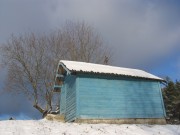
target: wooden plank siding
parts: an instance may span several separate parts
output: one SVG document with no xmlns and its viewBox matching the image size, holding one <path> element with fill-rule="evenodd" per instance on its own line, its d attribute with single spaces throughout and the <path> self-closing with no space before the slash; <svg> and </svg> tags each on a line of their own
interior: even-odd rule
<svg viewBox="0 0 180 135">
<path fill-rule="evenodd" d="M 64 88 L 65 94 L 60 96 L 63 98 L 61 101 L 62 103 L 64 99 L 65 101 L 64 106 L 65 111 L 64 109 L 65 115 L 65 121 L 73 121 L 75 119 L 76 115 L 76 76 L 72 75 L 70 75 L 65 78 Z"/>
<path fill-rule="evenodd" d="M 77 81 L 76 92 L 78 101 L 77 104 L 77 118 L 88 119 L 103 119 L 134 118 L 164 118 L 165 116 L 164 106 L 163 104 L 161 92 L 158 81 L 149 80 L 132 78 L 128 77 L 117 77 L 99 76 L 99 77 L 91 75 L 78 75 Z"/>
<path fill-rule="evenodd" d="M 66 89 L 66 85 L 62 85 L 61 91 L 60 94 L 60 114 L 65 115 L 66 107 L 66 91 L 65 93 Z"/>
</svg>

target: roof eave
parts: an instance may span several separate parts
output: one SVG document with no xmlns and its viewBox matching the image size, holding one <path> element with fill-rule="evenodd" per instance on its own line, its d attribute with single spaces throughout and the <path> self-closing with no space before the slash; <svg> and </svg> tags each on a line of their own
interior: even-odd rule
<svg viewBox="0 0 180 135">
<path fill-rule="evenodd" d="M 146 77 L 134 76 L 129 75 L 117 74 L 101 73 L 97 72 L 87 72 L 83 71 L 69 70 L 71 73 L 72 74 L 89 74 L 100 75 L 104 75 L 117 76 L 131 77 L 136 78 L 142 79 L 153 80 L 161 82 L 167 82 L 163 79 L 161 78 L 157 79 L 159 78 L 150 78 Z"/>
</svg>

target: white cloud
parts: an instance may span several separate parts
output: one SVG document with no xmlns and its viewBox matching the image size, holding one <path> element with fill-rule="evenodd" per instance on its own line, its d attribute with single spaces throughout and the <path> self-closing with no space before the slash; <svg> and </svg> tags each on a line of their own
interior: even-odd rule
<svg viewBox="0 0 180 135">
<path fill-rule="evenodd" d="M 173 12 L 170 10 L 174 10 L 172 8 L 166 9 L 158 3 L 151 1 L 151 2 L 139 0 L 135 2 L 131 0 L 123 0 L 119 1 L 115 0 L 93 0 L 89 1 L 81 0 L 66 0 L 63 5 L 61 0 L 58 5 L 54 11 L 53 16 L 50 16 L 52 24 L 58 26 L 59 22 L 61 22 L 67 19 L 84 20 L 92 24 L 101 32 L 105 39 L 112 48 L 115 53 L 114 61 L 116 65 L 129 66 L 133 67 L 139 65 L 143 63 L 147 63 L 157 57 L 162 57 L 172 52 L 175 47 L 179 46 L 176 44 L 180 42 L 179 38 L 180 32 L 180 23 L 173 20 L 170 24 L 168 19 L 172 19 Z"/>
<path fill-rule="evenodd" d="M 104 38 L 108 43 L 114 54 L 114 64 L 119 66 L 136 67 L 150 63 L 150 61 L 156 61 L 157 58 L 160 58 L 171 53 L 175 49 L 179 46 L 177 43 L 180 43 L 180 37 L 179 39 L 180 31 L 180 17 L 179 12 L 170 4 L 162 1 L 136 0 L 90 0 L 58 0 L 50 1 L 46 0 L 36 1 L 34 0 L 30 1 L 18 0 L 12 4 L 8 2 L 1 3 L 2 7 L 0 17 L 3 21 L 1 22 L 2 26 L 0 36 L 0 42 L 7 38 L 12 33 L 21 33 L 29 31 L 33 31 L 37 32 L 48 31 L 56 28 L 61 26 L 66 20 L 85 21 L 92 25 L 102 34 Z"/>
</svg>

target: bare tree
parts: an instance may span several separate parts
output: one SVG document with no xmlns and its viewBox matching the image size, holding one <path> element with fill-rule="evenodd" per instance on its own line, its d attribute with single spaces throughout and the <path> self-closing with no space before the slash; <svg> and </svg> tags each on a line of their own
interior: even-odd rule
<svg viewBox="0 0 180 135">
<path fill-rule="evenodd" d="M 64 40 L 64 44 L 68 50 L 68 52 L 66 56 L 66 58 L 71 60 L 89 62 L 100 63 L 104 63 L 104 60 L 107 58 L 105 57 L 109 57 L 110 53 L 107 48 L 104 47 L 104 43 L 100 35 L 94 32 L 94 29 L 90 26 L 83 22 L 84 23 L 79 23 L 67 22 L 63 29 L 62 34 Z M 108 63 L 107 61 L 106 65 Z"/>
<path fill-rule="evenodd" d="M 37 109 L 42 113 L 43 113 L 47 110 L 52 108 L 52 104 L 53 88 L 55 72 L 54 72 L 57 67 L 58 61 L 62 59 L 81 61 L 108 64 L 110 57 L 110 51 L 105 48 L 103 41 L 100 36 L 96 33 L 92 27 L 84 23 L 67 22 L 63 28 L 56 31 L 50 34 L 38 36 L 32 33 L 23 35 L 18 37 L 12 35 L 8 42 L 3 45 L 1 49 L 1 53 L 3 57 L 4 66 L 5 64 L 8 69 L 8 75 L 6 83 L 6 89 L 17 92 L 25 93 L 27 97 L 33 101 L 33 106 Z"/>
</svg>

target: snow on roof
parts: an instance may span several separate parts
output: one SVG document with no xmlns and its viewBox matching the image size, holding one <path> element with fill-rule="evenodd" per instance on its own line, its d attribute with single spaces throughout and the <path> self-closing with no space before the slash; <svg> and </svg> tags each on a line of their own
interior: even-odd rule
<svg viewBox="0 0 180 135">
<path fill-rule="evenodd" d="M 158 80 L 163 81 L 163 79 L 142 70 L 137 69 L 125 68 L 113 66 L 97 64 L 92 63 L 80 62 L 74 61 L 60 60 L 60 65 L 61 63 L 71 72 L 75 72 L 73 71 L 80 72 L 90 73 L 107 74 L 119 75 L 128 76 L 136 77 Z"/>
</svg>

